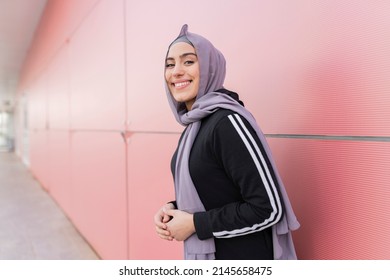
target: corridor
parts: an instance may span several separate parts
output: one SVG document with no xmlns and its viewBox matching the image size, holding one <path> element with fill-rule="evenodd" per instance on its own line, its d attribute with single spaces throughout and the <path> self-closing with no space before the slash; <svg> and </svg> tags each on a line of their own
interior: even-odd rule
<svg viewBox="0 0 390 280">
<path fill-rule="evenodd" d="M 78 232 L 66 216 L 49 195 L 45 192 L 27 169 L 15 154 L 6 152 L 0 152 L 0 260 L 80 260 L 84 259 L 95 260 L 99 258 L 89 245 Z"/>
</svg>

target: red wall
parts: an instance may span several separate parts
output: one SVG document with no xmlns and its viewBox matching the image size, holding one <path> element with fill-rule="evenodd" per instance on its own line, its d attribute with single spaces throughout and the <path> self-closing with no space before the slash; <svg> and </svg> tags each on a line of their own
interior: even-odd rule
<svg viewBox="0 0 390 280">
<path fill-rule="evenodd" d="M 18 92 L 27 96 L 29 119 L 31 171 L 58 203 L 103 259 L 181 259 L 181 243 L 161 241 L 155 234 L 152 217 L 161 204 L 174 198 L 169 163 L 182 128 L 176 124 L 168 106 L 163 85 L 163 60 L 168 44 L 178 33 L 183 23 L 188 23 L 191 31 L 208 37 L 224 54 L 227 60 L 226 88 L 238 91 L 266 134 L 302 227 L 293 234 L 300 259 L 390 259 L 390 219 L 387 213 L 390 205 L 389 173 L 390 159 L 390 55 L 390 18 L 388 14 L 390 3 L 383 1 L 278 1 L 198 0 L 195 5 L 176 0 L 159 1 L 111 0 L 50 0 L 23 70 Z M 23 120 L 19 111 L 17 124 L 20 138 Z M 19 139 L 16 152 L 23 155 L 23 144 Z"/>
</svg>

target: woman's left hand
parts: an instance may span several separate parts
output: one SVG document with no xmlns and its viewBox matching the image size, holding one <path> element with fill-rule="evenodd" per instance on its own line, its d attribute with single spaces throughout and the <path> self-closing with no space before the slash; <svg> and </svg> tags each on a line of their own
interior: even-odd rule
<svg viewBox="0 0 390 280">
<path fill-rule="evenodd" d="M 165 209 L 164 212 L 168 215 L 172 217 L 172 219 L 167 223 L 166 224 L 169 231 L 171 235 L 175 240 L 179 241 L 183 241 L 185 240 L 194 233 L 195 233 L 195 228 L 193 220 L 193 214 L 190 214 L 186 212 L 180 210 L 170 209 Z"/>
</svg>

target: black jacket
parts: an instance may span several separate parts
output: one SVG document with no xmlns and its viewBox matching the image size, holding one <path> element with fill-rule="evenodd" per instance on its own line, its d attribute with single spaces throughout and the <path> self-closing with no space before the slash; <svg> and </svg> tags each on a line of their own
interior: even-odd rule
<svg viewBox="0 0 390 280">
<path fill-rule="evenodd" d="M 273 254 L 271 226 L 278 222 L 277 218 L 280 211 L 275 201 L 280 199 L 278 192 L 268 186 L 274 184 L 278 188 L 272 167 L 255 132 L 246 120 L 230 110 L 221 109 L 203 119 L 201 126 L 192 148 L 189 161 L 190 174 L 206 212 L 194 213 L 194 220 L 196 233 L 200 239 L 215 238 L 217 259 L 273 259 Z M 172 160 L 172 168 L 176 164 L 176 152 Z"/>
</svg>

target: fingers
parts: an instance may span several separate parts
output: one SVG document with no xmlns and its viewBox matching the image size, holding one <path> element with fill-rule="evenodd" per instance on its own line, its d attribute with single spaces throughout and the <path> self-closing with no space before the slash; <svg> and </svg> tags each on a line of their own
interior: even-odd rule
<svg viewBox="0 0 390 280">
<path fill-rule="evenodd" d="M 155 214 L 154 219 L 155 224 L 159 224 L 159 226 L 163 226 L 162 225 L 161 223 L 165 223 L 169 221 L 172 217 L 171 216 L 166 214 L 165 212 L 171 210 L 169 209 L 174 209 L 174 205 L 171 203 L 169 203 L 165 205 Z"/>
<path fill-rule="evenodd" d="M 157 227 L 164 229 L 166 229 L 166 226 L 164 222 L 165 218 L 164 216 L 166 215 L 161 211 L 159 211 L 154 217 L 154 222 Z"/>
<path fill-rule="evenodd" d="M 165 211 L 167 211 L 173 208 L 173 205 L 168 204 L 163 207 L 156 213 L 154 217 L 155 229 L 157 234 L 160 238 L 166 240 L 171 241 L 175 238 L 172 237 L 170 232 L 166 223 L 170 221 L 172 218 L 171 216 L 166 214 Z"/>
<path fill-rule="evenodd" d="M 171 217 L 168 215 L 164 215 L 162 221 L 164 223 L 166 223 L 170 221 L 172 217 Z"/>
<path fill-rule="evenodd" d="M 174 217 L 178 210 L 166 208 L 163 208 L 163 210 L 164 214 L 170 217 Z"/>
<path fill-rule="evenodd" d="M 156 226 L 156 231 L 158 235 L 161 239 L 172 241 L 173 239 L 173 238 L 168 230 L 160 228 L 161 227 Z"/>
</svg>

